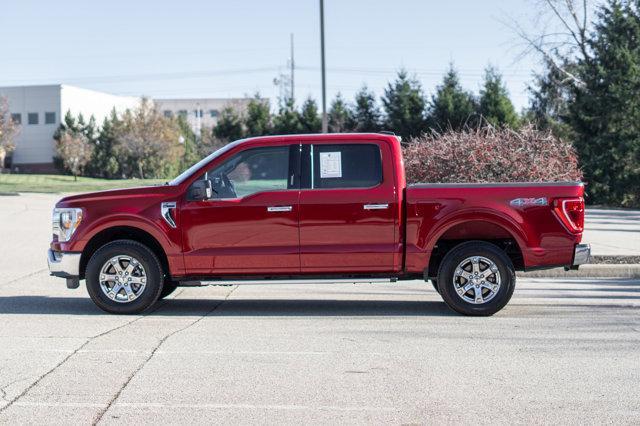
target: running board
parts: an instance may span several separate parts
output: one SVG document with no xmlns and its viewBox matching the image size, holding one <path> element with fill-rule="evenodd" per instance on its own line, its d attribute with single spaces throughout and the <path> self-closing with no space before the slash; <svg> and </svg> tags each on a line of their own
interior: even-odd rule
<svg viewBox="0 0 640 426">
<path fill-rule="evenodd" d="M 395 283 L 398 279 L 394 277 L 392 278 L 363 278 L 341 279 L 284 279 L 242 280 L 234 279 L 236 280 L 192 281 L 180 281 L 180 286 L 196 286 L 219 285 L 253 285 L 276 284 L 355 284 L 366 283 L 370 284 L 379 283 Z"/>
</svg>

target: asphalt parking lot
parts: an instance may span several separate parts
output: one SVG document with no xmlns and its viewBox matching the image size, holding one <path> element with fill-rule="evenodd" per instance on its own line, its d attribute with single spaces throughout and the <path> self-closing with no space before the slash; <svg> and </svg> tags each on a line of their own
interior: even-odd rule
<svg viewBox="0 0 640 426">
<path fill-rule="evenodd" d="M 50 210 L 57 196 L 32 195 L 0 199 L 0 423 L 14 424 L 69 423 L 382 423 L 640 423 L 640 280 L 520 279 L 510 305 L 492 318 L 465 318 L 450 312 L 429 285 L 418 281 L 399 284 L 213 287 L 180 290 L 147 315 L 122 317 L 103 314 L 92 304 L 84 289 L 66 290 L 63 280 L 47 276 L 45 252 L 50 234 Z"/>
</svg>

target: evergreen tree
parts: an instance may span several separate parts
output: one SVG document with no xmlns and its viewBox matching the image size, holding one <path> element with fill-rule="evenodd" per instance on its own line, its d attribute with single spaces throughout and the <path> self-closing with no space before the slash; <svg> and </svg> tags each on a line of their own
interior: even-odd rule
<svg viewBox="0 0 640 426">
<path fill-rule="evenodd" d="M 375 96 L 365 85 L 355 94 L 355 103 L 353 111 L 354 130 L 358 132 L 377 132 L 381 130 L 381 114 L 376 102 Z"/>
<path fill-rule="evenodd" d="M 82 132 L 84 129 L 86 125 L 86 123 L 84 117 L 82 113 L 79 113 L 76 121 L 77 131 Z"/>
<path fill-rule="evenodd" d="M 518 116 L 512 103 L 509 97 L 508 91 L 502 79 L 502 77 L 496 68 L 489 66 L 485 71 L 483 87 L 480 91 L 479 110 L 483 120 L 495 127 L 507 127 L 513 129 L 517 128 L 518 124 Z"/>
<path fill-rule="evenodd" d="M 75 117 L 73 115 L 70 110 L 67 110 L 63 119 L 58 127 L 54 133 L 53 140 L 59 141 L 63 133 L 67 131 L 73 132 L 77 132 L 78 130 Z"/>
<path fill-rule="evenodd" d="M 245 121 L 246 132 L 247 136 L 261 136 L 270 134 L 272 131 L 271 115 L 268 100 L 259 98 L 261 97 L 257 93 L 247 106 L 247 111 Z"/>
<path fill-rule="evenodd" d="M 299 112 L 295 109 L 294 99 L 287 99 L 282 104 L 277 115 L 273 119 L 273 130 L 274 134 L 281 134 L 279 135 L 301 133 L 302 129 L 301 121 Z"/>
<path fill-rule="evenodd" d="M 387 129 L 394 132 L 407 140 L 412 137 L 420 135 L 426 129 L 425 116 L 426 103 L 421 86 L 417 80 L 409 77 L 405 70 L 401 70 L 398 74 L 396 81 L 390 83 L 386 89 L 382 100 L 386 115 L 385 125 Z"/>
<path fill-rule="evenodd" d="M 338 93 L 332 103 L 328 115 L 328 129 L 330 133 L 348 132 L 353 130 L 354 124 L 352 113 L 348 106 L 344 101 L 340 93 Z"/>
<path fill-rule="evenodd" d="M 430 128 L 439 132 L 449 130 L 462 130 L 465 126 L 475 124 L 476 105 L 472 95 L 463 89 L 460 83 L 458 75 L 452 64 L 444 77 L 442 84 L 436 88 L 436 93 L 432 96 L 431 105 L 428 116 L 428 123 Z"/>
<path fill-rule="evenodd" d="M 235 109 L 231 107 L 226 107 L 220 112 L 220 117 L 216 125 L 213 129 L 213 136 L 218 139 L 229 142 L 242 138 L 244 133 L 241 118 Z"/>
<path fill-rule="evenodd" d="M 576 135 L 576 146 L 580 154 L 588 185 L 587 190 L 592 202 L 628 206 L 640 206 L 640 118 L 640 32 L 640 17 L 638 0 L 610 0 L 598 10 L 593 36 L 589 39 L 590 57 L 578 61 L 578 71 L 583 84 L 573 86 L 573 99 L 569 106 L 568 121 Z"/>
<path fill-rule="evenodd" d="M 97 140 L 98 132 L 98 128 L 95 117 L 92 113 L 88 122 L 84 128 L 83 131 L 84 134 L 88 139 L 91 143 L 95 143 L 96 138 Z"/>
<path fill-rule="evenodd" d="M 92 176 L 108 178 L 115 178 L 121 176 L 121 163 L 117 160 L 114 148 L 117 143 L 117 139 L 116 135 L 121 122 L 114 108 L 104 120 L 99 132 L 98 137 L 95 143 L 95 148 L 93 152 L 93 158 L 87 169 L 87 173 Z"/>
<path fill-rule="evenodd" d="M 322 126 L 322 120 L 318 112 L 318 108 L 317 104 L 314 99 L 308 97 L 303 104 L 301 108 L 300 117 L 300 121 L 302 133 L 320 133 Z"/>
<path fill-rule="evenodd" d="M 535 124 L 540 129 L 545 130 L 549 129 L 557 136 L 567 140 L 572 139 L 571 130 L 566 122 L 568 114 L 568 106 L 572 93 L 565 81 L 565 76 L 556 68 L 550 63 L 546 61 L 544 72 L 536 76 L 533 84 L 527 87 L 531 97 L 529 106 L 525 113 L 524 119 Z M 564 63 L 563 68 L 575 74 L 576 70 L 575 64 Z"/>
</svg>

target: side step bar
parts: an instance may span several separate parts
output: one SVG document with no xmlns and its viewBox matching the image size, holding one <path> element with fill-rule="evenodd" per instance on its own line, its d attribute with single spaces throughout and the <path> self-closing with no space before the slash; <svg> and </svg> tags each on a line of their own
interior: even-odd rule
<svg viewBox="0 0 640 426">
<path fill-rule="evenodd" d="M 377 283 L 395 283 L 398 279 L 394 277 L 390 278 L 368 278 L 324 279 L 286 279 L 240 280 L 236 279 L 228 280 L 200 281 L 180 281 L 180 286 L 196 286 L 219 285 L 253 285 L 276 284 L 347 284 L 368 283 L 372 284 Z"/>
</svg>

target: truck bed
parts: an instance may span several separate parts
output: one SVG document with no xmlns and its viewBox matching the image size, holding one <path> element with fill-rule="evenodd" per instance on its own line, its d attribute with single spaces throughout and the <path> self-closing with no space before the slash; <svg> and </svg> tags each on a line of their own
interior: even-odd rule
<svg viewBox="0 0 640 426">
<path fill-rule="evenodd" d="M 469 239 L 488 240 L 501 240 L 511 244 L 513 250 L 518 250 L 523 262 L 515 267 L 525 270 L 571 265 L 574 247 L 582 239 L 582 232 L 571 232 L 559 216 L 560 200 L 581 199 L 584 193 L 584 185 L 579 182 L 519 182 L 515 183 L 420 183 L 408 185 L 406 191 L 406 271 L 417 272 L 430 258 L 433 265 L 432 252 L 437 259 L 437 248 L 459 240 Z"/>
</svg>

